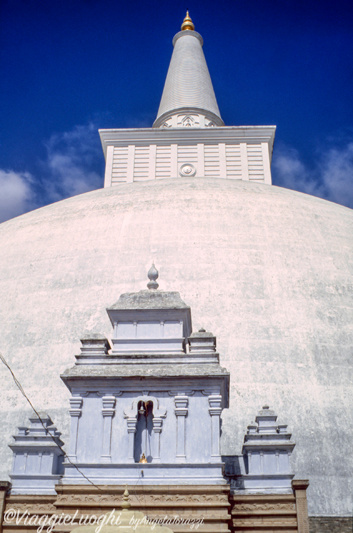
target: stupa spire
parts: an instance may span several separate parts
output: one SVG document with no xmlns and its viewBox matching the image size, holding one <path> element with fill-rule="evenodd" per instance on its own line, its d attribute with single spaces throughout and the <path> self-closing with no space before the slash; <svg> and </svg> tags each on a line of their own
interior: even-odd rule
<svg viewBox="0 0 353 533">
<path fill-rule="evenodd" d="M 181 26 L 181 31 L 174 36 L 173 43 L 174 48 L 158 112 L 156 120 L 153 127 L 166 127 L 189 126 L 199 127 L 216 126 L 223 126 L 212 83 L 202 48 L 203 42 L 201 35 L 194 30 L 194 25 L 188 11 Z"/>
<path fill-rule="evenodd" d="M 188 30 L 194 30 L 194 25 L 189 15 L 189 10 L 188 12 L 187 10 L 186 15 L 181 26 L 181 30 L 183 31 Z"/>
</svg>

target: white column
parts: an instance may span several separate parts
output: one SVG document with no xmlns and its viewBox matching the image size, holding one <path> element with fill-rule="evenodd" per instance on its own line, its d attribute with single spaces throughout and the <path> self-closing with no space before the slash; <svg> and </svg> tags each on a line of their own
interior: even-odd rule
<svg viewBox="0 0 353 533">
<path fill-rule="evenodd" d="M 104 183 L 104 187 L 110 187 L 112 184 L 112 178 L 113 160 L 114 148 L 111 144 L 110 146 L 107 146 L 106 159 L 105 174 Z"/>
<path fill-rule="evenodd" d="M 275 451 L 276 461 L 276 472 L 279 472 L 279 452 L 280 454 L 279 450 L 277 450 Z"/>
<path fill-rule="evenodd" d="M 188 397 L 183 395 L 175 396 L 175 403 L 176 427 L 176 462 L 186 462 L 186 452 L 185 448 L 186 438 L 186 427 L 185 423 L 188 412 Z"/>
<path fill-rule="evenodd" d="M 153 420 L 154 444 L 153 442 L 153 462 L 159 463 L 161 462 L 160 453 L 160 440 L 162 429 L 163 422 L 162 418 L 158 417 L 154 417 Z"/>
<path fill-rule="evenodd" d="M 111 455 L 111 448 L 112 426 L 112 419 L 115 413 L 115 408 L 116 400 L 114 396 L 102 396 L 102 401 L 103 409 L 102 407 L 103 425 L 102 450 L 101 457 L 102 463 L 111 463 L 112 460 Z"/>
<path fill-rule="evenodd" d="M 77 445 L 78 435 L 79 419 L 82 413 L 82 405 L 83 401 L 82 397 L 74 397 L 69 400 L 71 409 L 70 408 L 69 412 L 71 419 L 70 443 L 68 456 L 71 461 L 77 461 Z"/>
<path fill-rule="evenodd" d="M 266 184 L 272 184 L 271 171 L 270 165 L 269 150 L 269 144 L 265 142 L 263 142 L 262 144 L 261 142 L 262 152 L 263 162 L 264 176 L 264 180 Z"/>
<path fill-rule="evenodd" d="M 209 411 L 211 418 L 211 457 L 213 461 L 217 461 L 221 459 L 220 454 L 220 417 L 222 410 L 222 395 L 213 394 L 208 397 L 209 407 Z"/>
<path fill-rule="evenodd" d="M 126 417 L 127 419 L 127 430 L 129 438 L 129 453 L 128 460 L 130 460 L 130 462 L 134 463 L 134 442 L 136 430 L 137 421 L 137 417 L 135 416 L 133 417 Z"/>
<path fill-rule="evenodd" d="M 248 472 L 246 473 L 251 474 L 252 472 L 252 453 L 250 450 L 247 454 L 248 458 Z"/>
</svg>

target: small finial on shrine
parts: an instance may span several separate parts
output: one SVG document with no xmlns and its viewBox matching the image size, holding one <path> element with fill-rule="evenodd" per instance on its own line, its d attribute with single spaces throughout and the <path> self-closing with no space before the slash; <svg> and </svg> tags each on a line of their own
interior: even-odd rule
<svg viewBox="0 0 353 533">
<path fill-rule="evenodd" d="M 121 506 L 123 510 L 128 509 L 132 506 L 131 505 L 129 499 L 129 493 L 127 489 L 127 484 L 125 487 L 125 490 L 123 494 L 123 502 Z"/>
<path fill-rule="evenodd" d="M 158 289 L 159 285 L 156 280 L 159 276 L 159 275 L 158 271 L 153 263 L 151 267 L 148 272 L 148 277 L 150 281 L 149 281 L 147 285 L 148 289 L 153 290 Z"/>
</svg>

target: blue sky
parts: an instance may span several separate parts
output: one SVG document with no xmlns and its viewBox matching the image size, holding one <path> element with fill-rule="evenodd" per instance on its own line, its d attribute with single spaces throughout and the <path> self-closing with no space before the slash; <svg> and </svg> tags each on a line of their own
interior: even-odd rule
<svg viewBox="0 0 353 533">
<path fill-rule="evenodd" d="M 349 2 L 255 1 L 242 2 L 233 0 L 213 2 L 205 0 L 167 1 L 53 0 L 49 2 L 33 0 L 0 0 L 0 221 L 63 198 L 103 186 L 104 162 L 97 128 L 150 127 L 156 115 L 172 51 L 172 37 L 179 29 L 187 7 L 195 24 L 195 28 L 204 37 L 204 49 L 222 117 L 226 125 L 277 125 L 272 171 L 274 184 L 295 189 L 353 207 L 353 3 Z"/>
</svg>

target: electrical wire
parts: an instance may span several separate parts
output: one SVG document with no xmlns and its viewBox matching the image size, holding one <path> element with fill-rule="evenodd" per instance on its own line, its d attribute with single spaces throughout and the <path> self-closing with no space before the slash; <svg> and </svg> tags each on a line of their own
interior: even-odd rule
<svg viewBox="0 0 353 533">
<path fill-rule="evenodd" d="M 52 439 L 70 465 L 74 467 L 80 475 L 87 480 L 90 484 L 101 492 L 106 492 L 88 478 L 79 468 L 76 464 L 72 462 L 68 456 L 63 448 L 57 442 L 54 437 L 50 432 L 45 426 L 43 421 L 38 412 L 25 392 L 21 384 L 15 375 L 13 371 L 1 352 L 0 353 L 0 359 L 10 372 L 13 379 L 17 387 L 25 398 L 38 418 L 41 424 L 46 432 Z M 137 480 L 134 486 L 130 490 L 135 496 L 141 504 L 141 501 L 136 492 L 135 489 L 139 483 L 142 478 L 142 473 L 140 472 Z M 142 491 L 144 498 L 145 496 L 144 491 Z"/>
<path fill-rule="evenodd" d="M 99 490 L 99 491 L 104 492 L 104 490 L 102 489 L 88 478 L 77 466 L 76 464 L 72 462 L 68 456 L 63 448 L 57 442 L 54 437 L 45 425 L 43 421 L 38 412 L 25 392 L 21 384 L 16 377 L 14 373 L 1 352 L 0 353 L 0 359 L 10 372 L 15 383 L 17 387 L 25 398 L 38 418 L 46 433 L 48 435 L 52 438 L 53 441 L 60 450 L 69 464 L 73 466 L 77 471 L 81 475 L 93 486 Z"/>
</svg>

